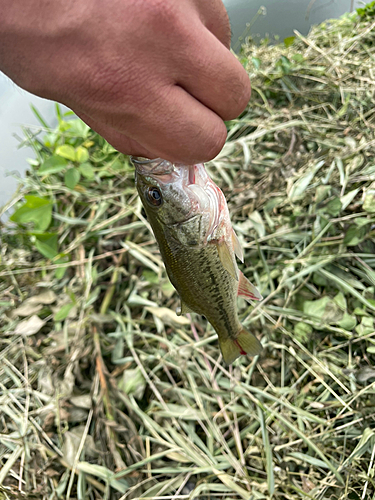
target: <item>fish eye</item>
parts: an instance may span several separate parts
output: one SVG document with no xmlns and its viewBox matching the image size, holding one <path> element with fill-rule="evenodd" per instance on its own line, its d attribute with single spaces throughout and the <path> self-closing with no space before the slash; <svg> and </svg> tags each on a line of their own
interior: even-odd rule
<svg viewBox="0 0 375 500">
<path fill-rule="evenodd" d="M 155 187 L 150 187 L 147 191 L 147 199 L 150 204 L 154 206 L 159 207 L 162 203 L 162 197 L 161 193 L 159 189 Z"/>
</svg>

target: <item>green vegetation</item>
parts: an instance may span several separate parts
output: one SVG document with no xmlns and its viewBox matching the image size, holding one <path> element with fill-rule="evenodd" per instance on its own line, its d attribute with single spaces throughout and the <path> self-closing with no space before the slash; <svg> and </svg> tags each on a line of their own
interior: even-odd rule
<svg viewBox="0 0 375 500">
<path fill-rule="evenodd" d="M 59 126 L 51 131 L 43 122 L 40 131 L 25 131 L 37 155 L 25 180 L 6 208 L 14 209 L 10 221 L 3 224 L 0 269 L 0 499 L 217 499 L 374 499 L 375 418 L 375 160 L 375 31 L 371 20 L 350 15 L 314 28 L 308 37 L 298 36 L 277 47 L 245 45 L 241 57 L 254 83 L 250 107 L 238 120 L 230 121 L 228 142 L 220 155 L 207 168 L 226 193 L 234 225 L 245 250 L 244 272 L 258 287 L 265 299 L 252 307 L 240 301 L 240 321 L 263 341 L 264 352 L 254 360 L 243 357 L 228 368 L 221 361 L 215 333 L 202 317 L 176 317 L 177 298 L 168 280 L 134 188 L 134 173 L 128 159 L 114 150 L 80 121 L 58 113 Z"/>
</svg>

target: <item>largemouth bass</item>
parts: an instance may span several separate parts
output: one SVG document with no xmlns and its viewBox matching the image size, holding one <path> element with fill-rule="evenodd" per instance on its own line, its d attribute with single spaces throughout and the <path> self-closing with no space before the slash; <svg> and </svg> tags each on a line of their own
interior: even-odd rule
<svg viewBox="0 0 375 500">
<path fill-rule="evenodd" d="M 258 355 L 262 348 L 258 339 L 244 328 L 239 321 L 237 310 L 237 296 L 241 296 L 248 300 L 261 300 L 261 295 L 237 267 L 236 256 L 243 261 L 242 250 L 231 224 L 226 200 L 222 192 L 209 176 L 203 164 L 189 166 L 172 163 L 163 159 L 145 160 L 133 158 L 136 171 L 136 186 L 159 247 L 169 278 L 180 296 L 181 304 L 178 314 L 194 312 L 205 316 L 217 333 L 222 354 L 225 362 L 230 365 L 241 354 Z"/>
</svg>

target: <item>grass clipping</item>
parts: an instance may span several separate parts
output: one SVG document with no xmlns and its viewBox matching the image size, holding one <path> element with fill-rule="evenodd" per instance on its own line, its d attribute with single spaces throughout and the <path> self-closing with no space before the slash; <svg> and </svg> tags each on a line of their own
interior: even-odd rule
<svg viewBox="0 0 375 500">
<path fill-rule="evenodd" d="M 247 45 L 240 56 L 254 83 L 250 108 L 238 119 L 229 124 L 229 139 L 220 156 L 207 167 L 226 194 L 234 225 L 245 250 L 245 273 L 258 287 L 265 299 L 253 308 L 240 302 L 240 321 L 263 340 L 264 352 L 256 359 L 241 358 L 229 369 L 222 364 L 215 333 L 202 317 L 177 317 L 174 312 L 178 304 L 134 188 L 134 173 L 127 158 L 117 153 L 79 120 L 58 114 L 59 126 L 51 131 L 43 121 L 39 131 L 25 131 L 37 158 L 8 208 L 13 207 L 12 220 L 2 226 L 1 275 L 0 402 L 0 498 L 75 499 L 267 499 L 365 499 L 375 495 L 374 472 L 375 440 L 375 332 L 374 327 L 375 239 L 375 22 L 352 15 L 315 27 L 307 38 L 300 36 L 277 47 Z"/>
</svg>

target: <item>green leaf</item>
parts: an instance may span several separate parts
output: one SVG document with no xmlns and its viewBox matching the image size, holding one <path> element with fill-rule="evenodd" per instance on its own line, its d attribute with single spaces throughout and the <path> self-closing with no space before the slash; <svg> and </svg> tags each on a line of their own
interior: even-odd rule
<svg viewBox="0 0 375 500">
<path fill-rule="evenodd" d="M 344 313 L 344 315 L 342 319 L 337 323 L 339 327 L 340 327 L 348 331 L 352 331 L 355 327 L 357 323 L 356 319 L 355 317 L 348 314 L 349 313 Z"/>
<path fill-rule="evenodd" d="M 295 36 L 291 36 L 289 37 L 288 37 L 284 39 L 284 44 L 286 48 L 287 46 L 287 48 L 291 46 L 294 42 L 296 37 Z"/>
<path fill-rule="evenodd" d="M 74 305 L 73 301 L 62 306 L 59 311 L 57 311 L 54 315 L 54 321 L 58 322 L 61 321 L 65 320 L 74 306 L 75 304 Z"/>
<path fill-rule="evenodd" d="M 334 302 L 338 305 L 341 310 L 346 311 L 347 307 L 347 304 L 345 296 L 342 292 L 340 292 L 333 298 Z"/>
<path fill-rule="evenodd" d="M 55 154 L 59 156 L 67 159 L 73 161 L 75 161 L 76 157 L 76 152 L 74 147 L 70 145 L 64 145 L 58 146 L 56 149 Z"/>
<path fill-rule="evenodd" d="M 361 320 L 361 322 L 355 329 L 357 333 L 361 336 L 369 334 L 374 332 L 374 321 L 373 317 L 363 316 Z"/>
<path fill-rule="evenodd" d="M 36 240 L 35 241 L 35 245 L 38 251 L 44 256 L 49 259 L 53 259 L 58 253 L 58 235 L 55 233 L 46 233 L 42 234 L 35 235 Z"/>
<path fill-rule="evenodd" d="M 358 226 L 354 224 L 349 227 L 349 228 L 346 233 L 344 239 L 344 244 L 348 246 L 353 246 L 357 245 L 364 240 L 367 234 L 367 230 L 365 226 L 358 227 Z"/>
<path fill-rule="evenodd" d="M 89 126 L 85 124 L 82 120 L 78 119 L 74 119 L 67 122 L 69 126 L 69 132 L 71 132 L 74 137 L 77 137 L 85 139 L 87 138 L 90 128 Z"/>
<path fill-rule="evenodd" d="M 65 185 L 70 189 L 74 189 L 75 187 L 78 183 L 80 179 L 81 175 L 78 169 L 74 167 L 66 171 L 64 178 Z"/>
<path fill-rule="evenodd" d="M 315 199 L 316 203 L 319 203 L 326 199 L 329 195 L 331 191 L 331 186 L 329 185 L 319 185 L 316 190 Z"/>
<path fill-rule="evenodd" d="M 55 269 L 55 275 L 56 279 L 61 280 L 64 275 L 67 269 L 68 269 L 68 265 L 63 267 Z M 67 255 L 56 260 L 55 261 L 56 264 L 68 263 L 69 262 L 69 258 Z"/>
<path fill-rule="evenodd" d="M 332 200 L 328 202 L 326 206 L 323 208 L 323 212 L 328 214 L 334 217 L 338 216 L 341 210 L 342 206 L 340 199 L 337 197 Z"/>
<path fill-rule="evenodd" d="M 299 62 L 299 63 L 304 61 L 304 58 L 302 54 L 297 54 L 299 53 L 292 55 L 292 59 L 297 62 Z"/>
<path fill-rule="evenodd" d="M 89 153 L 86 147 L 81 146 L 77 148 L 75 152 L 75 161 L 79 162 L 77 163 L 82 163 L 86 162 L 89 158 Z"/>
<path fill-rule="evenodd" d="M 319 318 L 326 323 L 335 323 L 343 318 L 343 313 L 334 301 L 330 297 L 325 296 L 320 299 L 311 301 L 305 301 L 303 304 L 303 312 L 309 315 L 314 317 Z"/>
<path fill-rule="evenodd" d="M 10 218 L 10 220 L 19 224 L 26 224 L 34 221 L 35 229 L 39 231 L 44 231 L 50 226 L 52 215 L 52 203 L 50 200 L 31 195 L 26 195 L 25 198 L 26 202 L 19 208 L 15 212 Z"/>
<path fill-rule="evenodd" d="M 261 62 L 259 58 L 253 57 L 252 56 L 252 60 L 251 58 L 253 64 L 255 68 L 256 69 L 258 70 L 260 68 L 261 64 Z"/>
<path fill-rule="evenodd" d="M 312 334 L 313 330 L 312 326 L 303 322 L 298 322 L 294 327 L 294 333 L 296 338 L 301 342 L 306 343 L 309 339 L 310 335 Z"/>
<path fill-rule="evenodd" d="M 344 210 L 353 200 L 359 191 L 359 188 L 358 188 L 349 192 L 340 198 L 340 199 L 342 206 L 342 210 Z"/>
<path fill-rule="evenodd" d="M 368 212 L 371 213 L 375 213 L 375 189 L 371 189 L 366 191 L 365 199 L 363 205 L 363 209 Z"/>
<path fill-rule="evenodd" d="M 89 179 L 93 179 L 95 175 L 94 169 L 90 163 L 82 163 L 78 168 L 80 173 L 86 178 Z"/>
<path fill-rule="evenodd" d="M 56 155 L 53 155 L 44 161 L 39 168 L 37 172 L 38 175 L 49 175 L 53 173 L 57 173 L 65 169 L 68 164 L 67 160 L 63 158 Z"/>
<path fill-rule="evenodd" d="M 301 177 L 297 179 L 295 183 L 292 186 L 288 193 L 288 197 L 292 200 L 302 195 L 308 187 L 313 179 L 315 175 L 324 164 L 324 161 L 320 161 L 313 167 L 308 171 Z"/>
<path fill-rule="evenodd" d="M 142 399 L 146 386 L 144 378 L 138 366 L 137 368 L 133 369 L 129 369 L 124 372 L 122 380 L 120 380 L 119 385 L 120 390 L 122 390 L 127 394 L 132 394 L 138 399 Z"/>
</svg>

